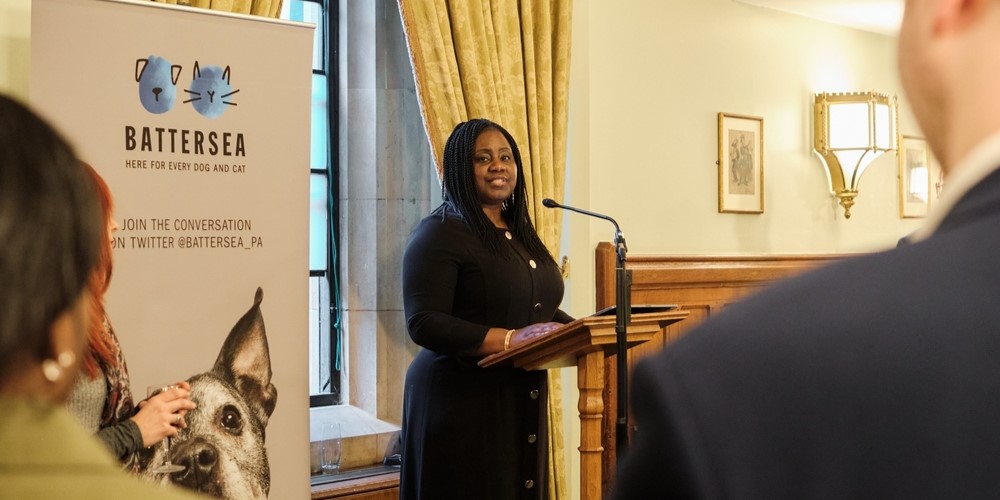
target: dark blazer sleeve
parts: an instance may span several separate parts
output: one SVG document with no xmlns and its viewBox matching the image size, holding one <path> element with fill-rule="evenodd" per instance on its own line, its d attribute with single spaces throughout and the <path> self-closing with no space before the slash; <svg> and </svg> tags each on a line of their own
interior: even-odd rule
<svg viewBox="0 0 1000 500">
<path fill-rule="evenodd" d="M 461 243 L 454 230 L 448 227 L 449 222 L 436 220 L 432 217 L 420 224 L 413 234 L 404 254 L 403 267 L 403 286 L 404 308 L 408 332 L 413 341 L 424 348 L 446 355 L 470 355 L 481 345 L 490 327 L 466 321 L 453 315 L 456 285 L 463 260 L 468 259 Z"/>
<path fill-rule="evenodd" d="M 679 416 L 678 407 L 684 406 L 679 394 L 673 391 L 673 381 L 661 355 L 639 363 L 633 376 L 632 394 L 637 396 L 632 399 L 636 428 L 630 444 L 630 449 L 615 480 L 613 500 L 651 499 L 655 498 L 686 499 L 699 497 L 695 483 L 695 470 L 682 442 L 683 426 L 689 434 L 693 430 L 680 424 L 684 418 Z"/>
</svg>

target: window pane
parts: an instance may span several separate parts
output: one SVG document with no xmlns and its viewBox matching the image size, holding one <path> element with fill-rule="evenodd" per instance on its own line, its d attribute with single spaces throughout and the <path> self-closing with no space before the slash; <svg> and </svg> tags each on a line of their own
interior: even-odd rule
<svg viewBox="0 0 1000 500">
<path fill-rule="evenodd" d="M 290 0 L 282 3 L 281 10 L 279 15 L 280 19 L 289 20 L 294 20 L 293 16 L 295 11 L 301 4 L 301 0 Z"/>
<path fill-rule="evenodd" d="M 328 281 L 325 276 L 309 277 L 309 290 L 310 303 L 309 310 L 309 378 L 310 395 L 326 394 L 333 393 L 330 378 L 331 344 L 329 314 L 330 306 Z"/>
<path fill-rule="evenodd" d="M 315 24 L 313 44 L 313 50 L 312 69 L 325 72 L 324 61 L 325 47 L 324 49 L 325 31 L 325 24 L 323 21 L 323 9 L 322 4 L 314 1 L 302 0 L 293 0 L 283 4 L 282 9 L 281 18 L 289 20 Z"/>
<path fill-rule="evenodd" d="M 327 208 L 329 200 L 329 190 L 327 176 L 323 174 L 311 174 L 310 192 L 310 235 L 309 252 L 310 270 L 327 270 L 327 246 L 329 242 L 328 231 L 329 226 Z"/>
<path fill-rule="evenodd" d="M 313 170 L 328 170 L 328 144 L 329 140 L 328 125 L 328 98 L 327 77 L 322 75 L 313 75 L 312 80 L 311 144 L 310 165 Z"/>
<path fill-rule="evenodd" d="M 303 22 L 304 12 L 304 4 L 310 2 L 307 0 L 291 0 L 289 1 L 284 1 L 281 8 L 280 18 L 283 19 L 293 21 Z"/>
<path fill-rule="evenodd" d="M 307 2 L 303 3 L 302 21 L 309 23 L 315 24 L 313 44 L 313 58 L 312 69 L 320 71 L 327 72 L 324 64 L 325 48 L 325 24 L 323 21 L 323 9 L 321 3 Z"/>
</svg>

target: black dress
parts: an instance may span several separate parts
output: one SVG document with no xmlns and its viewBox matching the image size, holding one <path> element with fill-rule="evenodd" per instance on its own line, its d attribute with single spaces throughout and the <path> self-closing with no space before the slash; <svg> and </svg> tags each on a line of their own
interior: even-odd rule
<svg viewBox="0 0 1000 500">
<path fill-rule="evenodd" d="M 479 347 L 491 327 L 516 328 L 547 321 L 567 322 L 573 319 L 558 309 L 564 290 L 560 271 L 550 259 L 534 259 L 511 233 L 498 228 L 509 247 L 494 255 L 467 227 L 459 215 L 445 203 L 424 219 L 414 230 L 404 256 L 403 271 L 404 306 L 409 336 L 422 347 L 406 374 L 402 430 L 401 499 L 439 500 L 457 498 L 505 500 L 546 497 L 545 375 L 543 371 L 529 372 L 514 367 L 481 369 L 476 364 L 480 357 L 469 354 Z"/>
</svg>

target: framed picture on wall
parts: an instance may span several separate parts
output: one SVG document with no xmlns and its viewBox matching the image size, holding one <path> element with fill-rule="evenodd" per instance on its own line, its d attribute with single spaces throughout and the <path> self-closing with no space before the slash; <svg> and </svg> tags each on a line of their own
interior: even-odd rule
<svg viewBox="0 0 1000 500">
<path fill-rule="evenodd" d="M 935 157 L 932 151 L 928 148 L 927 152 L 928 166 L 930 185 L 929 204 L 928 211 L 939 201 L 944 185 L 944 172 Z"/>
<path fill-rule="evenodd" d="M 764 182 L 763 153 L 763 118 L 736 114 L 718 113 L 718 153 L 719 213 L 764 213 L 763 195 Z"/>
<path fill-rule="evenodd" d="M 898 142 L 898 159 L 899 209 L 901 218 L 923 217 L 927 215 L 932 198 L 937 196 L 938 190 L 935 185 L 938 181 L 940 168 L 932 169 L 931 155 L 925 140 L 921 137 L 906 135 L 901 135 Z"/>
</svg>

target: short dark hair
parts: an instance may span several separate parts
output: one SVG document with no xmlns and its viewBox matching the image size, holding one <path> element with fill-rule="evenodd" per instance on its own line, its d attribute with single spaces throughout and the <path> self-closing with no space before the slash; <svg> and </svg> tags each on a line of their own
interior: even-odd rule
<svg viewBox="0 0 1000 500">
<path fill-rule="evenodd" d="M 444 149 L 443 160 L 444 198 L 460 212 L 467 226 L 495 253 L 502 247 L 500 237 L 493 224 L 484 213 L 476 186 L 473 161 L 475 142 L 479 135 L 487 129 L 493 129 L 501 133 L 510 144 L 517 171 L 517 183 L 501 214 L 513 234 L 518 238 L 533 257 L 555 261 L 537 234 L 528 214 L 527 198 L 522 160 L 517 143 L 508 131 L 498 124 L 486 119 L 471 119 L 456 126 L 447 140 Z"/>
<path fill-rule="evenodd" d="M 13 365 L 14 357 L 27 354 L 42 359 L 50 355 L 49 329 L 58 316 L 73 305 L 88 281 L 98 255 L 101 224 L 98 201 L 91 181 L 77 159 L 73 149 L 51 125 L 23 105 L 8 97 L 0 95 L 0 381 L 10 374 L 5 371 Z"/>
</svg>

